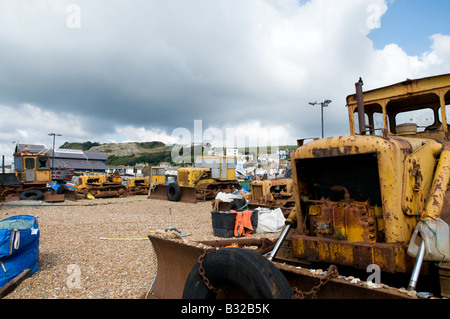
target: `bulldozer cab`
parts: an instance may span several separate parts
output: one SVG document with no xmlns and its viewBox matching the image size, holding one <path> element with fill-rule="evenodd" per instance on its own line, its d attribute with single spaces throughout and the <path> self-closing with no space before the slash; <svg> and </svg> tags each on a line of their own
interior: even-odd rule
<svg viewBox="0 0 450 319">
<path fill-rule="evenodd" d="M 413 80 L 409 80 L 388 86 L 364 92 L 363 107 L 359 109 L 364 115 L 364 123 L 360 127 L 357 94 L 349 95 L 347 100 L 350 128 L 350 134 L 354 135 L 358 127 L 362 129 L 358 133 L 364 135 L 395 135 L 422 138 L 431 138 L 441 142 L 448 140 L 449 136 L 449 130 L 446 119 L 450 116 L 450 74 L 443 75 Z"/>
<path fill-rule="evenodd" d="M 259 203 L 263 203 L 269 201 L 273 201 L 278 199 L 287 198 L 291 197 L 293 193 L 293 180 L 289 178 L 289 179 L 260 180 L 252 181 L 251 186 L 251 202 Z"/>
<path fill-rule="evenodd" d="M 151 183 L 164 184 L 165 184 L 166 180 L 165 173 L 165 168 L 163 167 L 152 167 L 151 170 L 151 180 L 150 178 Z"/>
<path fill-rule="evenodd" d="M 112 172 L 114 173 L 109 173 L 107 176 L 107 181 L 113 183 L 122 183 L 122 179 L 119 172 Z"/>
<path fill-rule="evenodd" d="M 235 156 L 197 156 L 195 160 L 195 168 L 206 168 L 210 170 L 210 178 L 217 180 L 235 180 L 236 169 L 237 159 Z"/>
<path fill-rule="evenodd" d="M 50 158 L 48 154 L 36 154 L 28 152 L 16 152 L 14 155 L 14 159 L 15 171 L 18 178 L 22 183 L 45 183 L 50 182 L 52 176 L 50 166 Z"/>
</svg>

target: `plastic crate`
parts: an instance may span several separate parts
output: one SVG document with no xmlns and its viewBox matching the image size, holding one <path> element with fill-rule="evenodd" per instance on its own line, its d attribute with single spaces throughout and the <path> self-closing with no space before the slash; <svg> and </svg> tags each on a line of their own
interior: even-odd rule
<svg viewBox="0 0 450 319">
<path fill-rule="evenodd" d="M 220 237 L 224 237 L 228 238 L 231 237 L 235 237 L 234 232 L 236 217 L 237 214 L 235 212 L 231 213 L 230 211 L 211 211 L 212 220 L 212 224 L 214 236 Z M 252 234 L 256 232 L 256 228 L 258 223 L 258 212 L 255 210 L 252 211 L 251 222 L 254 230 L 253 230 Z"/>
</svg>

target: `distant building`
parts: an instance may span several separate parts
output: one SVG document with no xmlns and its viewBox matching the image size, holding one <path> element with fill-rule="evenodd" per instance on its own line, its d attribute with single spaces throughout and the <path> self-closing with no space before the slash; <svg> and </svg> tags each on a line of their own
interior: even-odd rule
<svg viewBox="0 0 450 319">
<path fill-rule="evenodd" d="M 53 158 L 53 150 L 50 148 L 46 148 L 42 145 L 18 144 L 16 147 L 16 151 L 21 151 L 28 150 L 33 153 L 48 153 L 50 156 L 50 163 L 51 167 L 56 169 L 61 168 L 73 168 L 75 172 L 83 172 L 87 171 L 104 173 L 108 168 L 106 164 L 107 157 L 103 153 L 97 152 L 92 152 L 70 149 L 56 149 L 54 159 Z"/>
<path fill-rule="evenodd" d="M 236 156 L 240 155 L 238 153 L 238 149 L 236 148 L 232 149 L 226 149 L 226 155 L 229 156 Z"/>
<path fill-rule="evenodd" d="M 170 167 L 170 163 L 168 162 L 160 162 L 159 166 L 162 167 Z"/>
</svg>

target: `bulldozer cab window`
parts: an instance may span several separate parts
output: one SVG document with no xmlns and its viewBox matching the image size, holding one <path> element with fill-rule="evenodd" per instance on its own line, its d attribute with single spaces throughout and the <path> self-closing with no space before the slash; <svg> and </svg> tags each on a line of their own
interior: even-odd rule
<svg viewBox="0 0 450 319">
<path fill-rule="evenodd" d="M 25 158 L 25 169 L 31 170 L 35 169 L 35 159 L 33 158 Z"/>
<path fill-rule="evenodd" d="M 37 158 L 37 170 L 48 170 L 49 168 L 49 159 L 47 158 Z"/>
<path fill-rule="evenodd" d="M 384 128 L 383 113 L 380 105 L 376 104 L 372 104 L 374 105 L 369 105 L 365 106 L 365 116 L 366 134 L 375 135 L 382 135 L 382 129 Z M 359 126 L 358 113 L 356 108 L 353 115 L 356 131 L 358 130 Z"/>
<path fill-rule="evenodd" d="M 14 166 L 17 171 L 22 171 L 23 169 L 23 165 L 22 158 L 20 157 L 14 157 Z"/>
<path fill-rule="evenodd" d="M 408 132 L 414 134 L 414 130 L 418 133 L 426 131 L 430 131 L 438 129 L 441 124 L 439 117 L 440 100 L 438 95 L 433 93 L 428 93 L 396 99 L 391 99 L 386 106 L 386 112 L 389 120 L 392 133 L 397 134 L 401 133 L 399 129 L 405 129 L 399 125 L 409 125 Z"/>
<path fill-rule="evenodd" d="M 164 176 L 165 174 L 165 169 L 163 168 L 153 168 L 152 171 L 152 176 Z"/>
<path fill-rule="evenodd" d="M 440 123 L 439 119 L 438 112 L 436 112 L 436 118 L 434 112 L 431 108 L 422 109 L 409 111 L 398 113 L 395 117 L 395 121 L 396 125 L 399 125 L 407 123 L 413 123 L 417 125 L 417 132 L 424 132 L 425 130 L 436 129 L 440 127 Z"/>
</svg>

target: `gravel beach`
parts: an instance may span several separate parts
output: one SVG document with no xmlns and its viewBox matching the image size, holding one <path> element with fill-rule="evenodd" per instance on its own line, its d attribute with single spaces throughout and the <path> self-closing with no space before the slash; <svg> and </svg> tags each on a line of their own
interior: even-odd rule
<svg viewBox="0 0 450 319">
<path fill-rule="evenodd" d="M 129 299 L 142 298 L 149 290 L 156 271 L 156 260 L 151 243 L 146 237 L 153 231 L 161 230 L 171 225 L 186 234 L 191 234 L 184 239 L 193 241 L 224 238 L 214 237 L 211 221 L 211 201 L 194 204 L 150 199 L 145 195 L 120 198 L 109 198 L 90 200 L 66 201 L 62 203 L 22 206 L 0 206 L 0 219 L 23 214 L 37 216 L 40 233 L 39 252 L 39 270 L 21 283 L 18 287 L 4 298 L 11 299 Z M 255 234 L 255 237 L 277 238 L 280 233 Z M 172 217 L 170 222 L 169 209 Z"/>
</svg>

